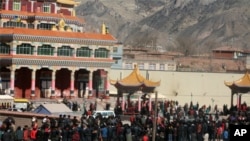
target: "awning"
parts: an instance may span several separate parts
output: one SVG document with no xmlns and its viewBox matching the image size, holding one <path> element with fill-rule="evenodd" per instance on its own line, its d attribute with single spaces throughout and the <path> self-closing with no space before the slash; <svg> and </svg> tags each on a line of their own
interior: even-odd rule
<svg viewBox="0 0 250 141">
<path fill-rule="evenodd" d="M 18 98 L 13 100 L 15 101 L 13 102 L 20 103 L 28 103 L 30 101 L 27 99 L 19 98 L 21 99 Z"/>
<path fill-rule="evenodd" d="M 13 100 L 15 99 L 11 96 L 9 95 L 0 95 L 0 100 Z"/>
</svg>

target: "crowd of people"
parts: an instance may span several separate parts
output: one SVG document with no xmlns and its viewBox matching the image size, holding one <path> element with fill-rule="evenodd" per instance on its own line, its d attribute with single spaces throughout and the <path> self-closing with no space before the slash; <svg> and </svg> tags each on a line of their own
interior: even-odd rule
<svg viewBox="0 0 250 141">
<path fill-rule="evenodd" d="M 12 118 L 7 118 L 3 123 L 0 129 L 0 141 L 65 141 L 142 141 L 151 141 L 154 136 L 156 141 L 204 141 L 206 135 L 209 141 L 229 141 L 229 136 L 230 132 L 229 127 L 230 124 L 249 124 L 250 118 L 249 109 L 244 102 L 241 107 L 232 107 L 229 110 L 226 105 L 223 106 L 223 110 L 219 111 L 217 107 L 211 108 L 211 106 L 206 107 L 205 105 L 199 107 L 198 103 L 194 105 L 192 102 L 183 106 L 179 105 L 177 101 L 165 101 L 158 103 L 157 109 L 152 109 L 153 111 L 157 110 L 157 116 L 153 115 L 149 110 L 147 105 L 143 106 L 140 113 L 129 115 L 129 123 L 123 123 L 122 117 L 122 113 L 116 113 L 118 115 L 105 118 L 100 115 L 96 117 L 91 116 L 91 112 L 84 112 L 81 117 L 66 115 L 61 115 L 57 118 L 52 118 L 45 115 L 40 124 L 35 116 L 31 120 L 31 124 L 23 127 L 17 126 Z M 92 104 L 87 111 L 93 111 L 95 106 Z M 115 109 L 119 109 L 119 103 Z M 155 107 L 154 102 L 152 107 Z M 225 119 L 220 117 L 225 116 Z"/>
</svg>

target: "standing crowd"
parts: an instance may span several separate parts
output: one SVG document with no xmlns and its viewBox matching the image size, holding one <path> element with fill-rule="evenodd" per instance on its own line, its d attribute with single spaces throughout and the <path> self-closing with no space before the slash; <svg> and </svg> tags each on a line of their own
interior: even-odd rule
<svg viewBox="0 0 250 141">
<path fill-rule="evenodd" d="M 225 104 L 223 110 L 219 111 L 216 106 L 212 109 L 210 106 L 206 107 L 206 106 L 199 107 L 199 104 L 193 105 L 192 102 L 183 106 L 178 105 L 178 102 L 174 101 L 166 101 L 164 102 L 159 102 L 156 110 L 158 114 L 155 117 L 147 111 L 147 107 L 138 114 L 133 114 L 129 116 L 130 124 L 124 124 L 121 115 L 111 116 L 107 118 L 104 118 L 100 115 L 96 117 L 91 116 L 91 112 L 84 112 L 81 117 L 79 117 L 68 115 L 61 115 L 57 118 L 53 118 L 46 116 L 43 118 L 41 124 L 35 117 L 31 119 L 31 124 L 23 127 L 17 126 L 12 118 L 7 118 L 3 123 L 0 129 L 0 141 L 79 141 L 151 141 L 153 137 L 153 133 L 155 130 L 155 141 L 204 141 L 205 137 L 207 137 L 209 141 L 229 141 L 229 136 L 230 132 L 229 127 L 230 124 L 240 124 L 249 125 L 250 118 L 249 109 L 244 102 L 240 108 L 233 107 L 229 110 Z M 153 128 L 154 118 L 156 121 L 156 129 Z M 94 110 L 93 106 L 87 111 Z M 226 118 L 220 118 L 224 115 L 227 115 Z"/>
</svg>

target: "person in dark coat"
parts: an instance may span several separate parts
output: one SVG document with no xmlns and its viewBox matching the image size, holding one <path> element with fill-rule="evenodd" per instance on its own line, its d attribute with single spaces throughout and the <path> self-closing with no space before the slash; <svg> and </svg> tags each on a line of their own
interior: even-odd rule
<svg viewBox="0 0 250 141">
<path fill-rule="evenodd" d="M 5 132 L 4 133 L 2 137 L 2 141 L 14 141 L 15 132 L 10 129 L 9 129 Z"/>
<path fill-rule="evenodd" d="M 15 132 L 15 140 L 18 141 L 22 141 L 23 140 L 23 136 L 24 134 L 22 128 L 21 130 L 21 126 L 18 126 Z"/>
</svg>

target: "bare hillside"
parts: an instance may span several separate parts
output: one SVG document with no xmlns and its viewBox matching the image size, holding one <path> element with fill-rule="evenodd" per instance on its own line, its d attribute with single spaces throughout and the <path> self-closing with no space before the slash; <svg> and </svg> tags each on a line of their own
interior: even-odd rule
<svg viewBox="0 0 250 141">
<path fill-rule="evenodd" d="M 99 32 L 101 24 L 104 22 L 108 26 L 111 33 L 126 45 L 137 46 L 161 46 L 167 50 L 173 50 L 184 51 L 189 50 L 190 54 L 186 54 L 188 55 L 204 52 L 209 52 L 213 48 L 223 45 L 230 45 L 245 48 L 249 48 L 250 34 L 250 12 L 249 8 L 250 4 L 250 0 L 125 0 L 85 0 L 76 8 L 77 15 L 85 19 L 86 23 L 86 30 L 89 30 Z M 188 47 L 184 49 L 182 47 L 184 43 Z"/>
</svg>

